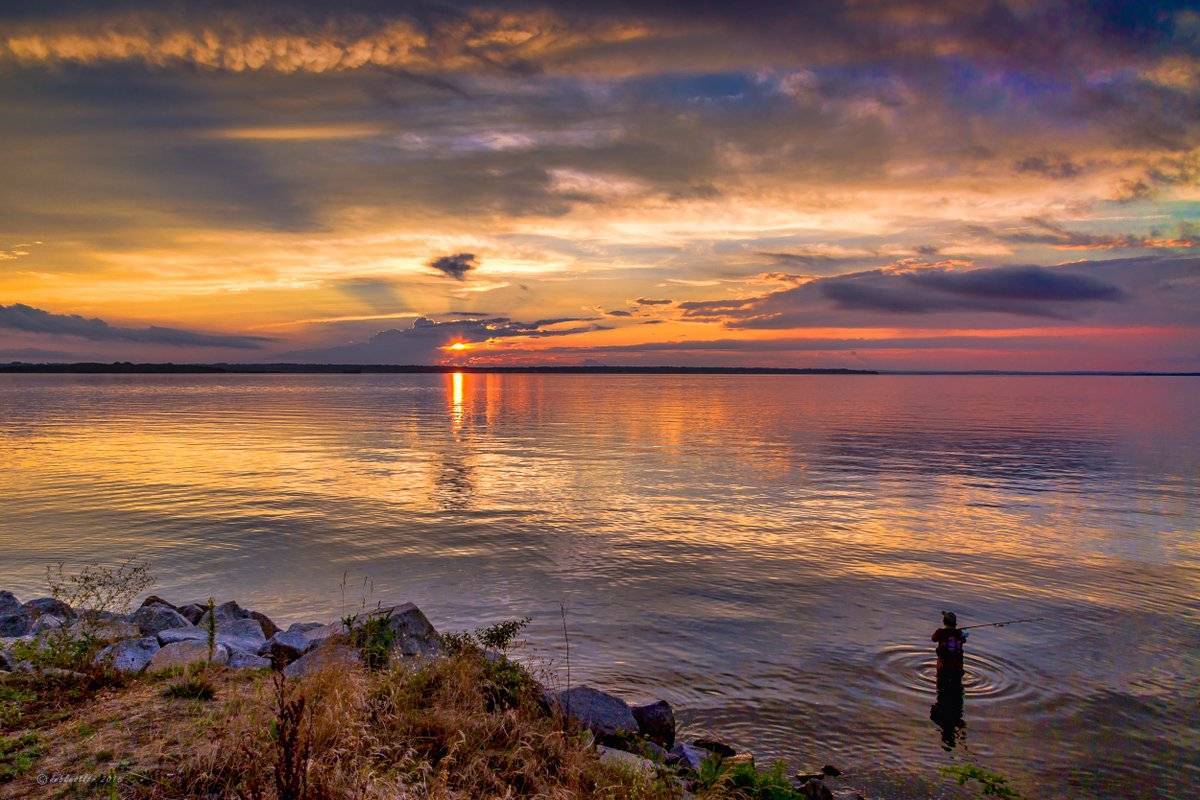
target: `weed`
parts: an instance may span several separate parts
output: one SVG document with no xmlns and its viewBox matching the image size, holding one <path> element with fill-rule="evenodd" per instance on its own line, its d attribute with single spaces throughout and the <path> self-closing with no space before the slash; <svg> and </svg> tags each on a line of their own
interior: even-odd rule
<svg viewBox="0 0 1200 800">
<path fill-rule="evenodd" d="M 37 735 L 30 733 L 17 736 L 0 738 L 0 783 L 8 782 L 30 770 L 34 764 L 43 754 L 44 750 Z"/>
<path fill-rule="evenodd" d="M 175 699 L 184 699 L 210 701 L 215 697 L 216 689 L 206 670 L 202 671 L 190 672 L 179 682 L 169 685 L 162 693 L 164 697 Z"/>
<path fill-rule="evenodd" d="M 397 640 L 396 634 L 390 624 L 392 610 L 377 612 L 367 614 L 349 615 L 342 620 L 349 633 L 350 644 L 360 650 L 365 665 L 372 670 L 378 670 L 388 666 Z"/>
<path fill-rule="evenodd" d="M 1015 789 L 1010 786 L 1008 780 L 1005 776 L 970 763 L 949 766 L 941 769 L 942 774 L 955 779 L 960 787 L 972 780 L 979 782 L 980 796 L 1000 798 L 1004 800 L 1017 800 L 1022 796 Z"/>
<path fill-rule="evenodd" d="M 273 727 L 276 754 L 274 775 L 278 800 L 302 800 L 306 797 L 311 739 L 310 735 L 310 725 L 306 724 L 305 709 L 306 700 L 302 694 L 291 691 L 283 672 L 274 674 L 275 702 L 275 719 Z"/>
</svg>

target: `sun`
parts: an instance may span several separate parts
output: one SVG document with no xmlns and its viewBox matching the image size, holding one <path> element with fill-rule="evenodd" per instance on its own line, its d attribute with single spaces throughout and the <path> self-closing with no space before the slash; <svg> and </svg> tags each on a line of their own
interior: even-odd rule
<svg viewBox="0 0 1200 800">
<path fill-rule="evenodd" d="M 455 342 L 450 344 L 448 349 L 456 351 L 463 351 L 468 349 L 468 345 L 463 342 Z"/>
</svg>

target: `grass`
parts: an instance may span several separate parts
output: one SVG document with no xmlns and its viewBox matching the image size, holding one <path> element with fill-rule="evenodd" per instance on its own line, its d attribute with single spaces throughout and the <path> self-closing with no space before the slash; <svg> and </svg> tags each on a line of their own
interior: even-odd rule
<svg viewBox="0 0 1200 800">
<path fill-rule="evenodd" d="M 3 737 L 0 741 L 0 784 L 12 781 L 16 778 L 29 772 L 43 753 L 43 747 L 36 733 L 26 733 L 17 736 Z"/>
</svg>

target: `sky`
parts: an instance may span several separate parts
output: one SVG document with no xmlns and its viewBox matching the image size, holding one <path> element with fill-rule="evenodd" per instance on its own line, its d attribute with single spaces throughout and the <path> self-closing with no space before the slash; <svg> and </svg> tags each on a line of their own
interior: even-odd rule
<svg viewBox="0 0 1200 800">
<path fill-rule="evenodd" d="M 4 0 L 0 19 L 0 361 L 320 362 L 414 364 L 656 364 L 897 369 L 1200 370 L 1200 11 L 1190 2 L 825 2 L 609 0 L 605 2 L 289 2 Z"/>
</svg>

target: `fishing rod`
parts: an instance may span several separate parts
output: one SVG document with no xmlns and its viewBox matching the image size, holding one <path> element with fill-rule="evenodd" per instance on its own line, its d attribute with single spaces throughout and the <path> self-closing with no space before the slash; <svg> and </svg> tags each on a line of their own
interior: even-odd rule
<svg viewBox="0 0 1200 800">
<path fill-rule="evenodd" d="M 1029 622 L 1042 621 L 1047 618 L 1027 618 L 988 623 L 978 624 L 960 627 L 960 630 L 964 630 L 983 627 L 1000 627 L 1012 624 Z"/>
</svg>

